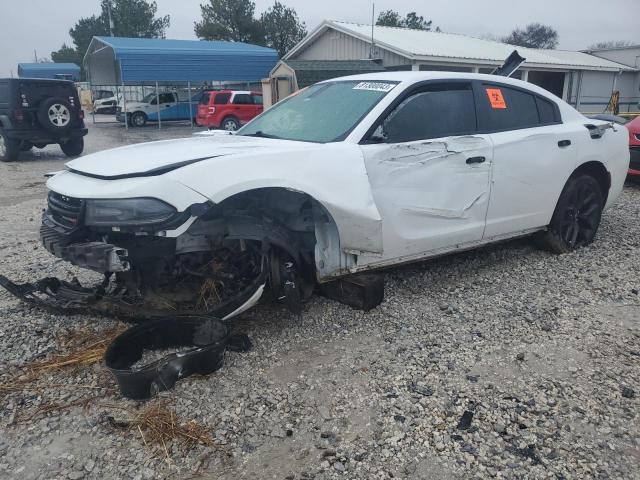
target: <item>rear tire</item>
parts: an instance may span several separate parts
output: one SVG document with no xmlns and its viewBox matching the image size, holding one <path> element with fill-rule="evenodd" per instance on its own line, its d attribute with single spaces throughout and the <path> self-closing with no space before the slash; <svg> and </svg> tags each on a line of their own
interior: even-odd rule
<svg viewBox="0 0 640 480">
<path fill-rule="evenodd" d="M 599 226 L 604 205 L 604 198 L 598 182 L 592 176 L 585 174 L 579 174 L 570 178 L 562 191 L 547 231 L 538 234 L 536 240 L 540 246 L 552 252 L 560 254 L 570 252 L 593 242 Z"/>
<path fill-rule="evenodd" d="M 4 131 L 0 130 L 0 161 L 5 162 L 9 162 L 17 160 L 20 152 L 20 142 L 10 138 L 8 138 Z"/>
<path fill-rule="evenodd" d="M 77 137 L 71 139 L 64 143 L 60 144 L 61 149 L 66 156 L 71 158 L 76 157 L 82 154 L 84 147 L 84 141 L 83 137 Z"/>
</svg>

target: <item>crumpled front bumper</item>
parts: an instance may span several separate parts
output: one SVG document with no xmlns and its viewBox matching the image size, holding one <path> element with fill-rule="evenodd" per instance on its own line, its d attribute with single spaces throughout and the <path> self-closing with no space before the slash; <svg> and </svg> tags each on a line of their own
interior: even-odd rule
<svg viewBox="0 0 640 480">
<path fill-rule="evenodd" d="M 127 250 L 106 242 L 94 241 L 82 241 L 79 237 L 80 230 L 66 231 L 55 224 L 45 211 L 40 230 L 40 236 L 42 244 L 46 250 L 55 256 L 78 266 L 86 268 L 102 273 L 127 271 L 130 267 Z"/>
</svg>

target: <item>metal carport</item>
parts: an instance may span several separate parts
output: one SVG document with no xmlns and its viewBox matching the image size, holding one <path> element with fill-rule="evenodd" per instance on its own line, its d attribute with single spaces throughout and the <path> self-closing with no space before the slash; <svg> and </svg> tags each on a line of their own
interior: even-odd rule
<svg viewBox="0 0 640 480">
<path fill-rule="evenodd" d="M 155 39 L 109 37 L 93 37 L 84 58 L 84 63 L 90 82 L 97 85 L 125 85 L 142 84 L 151 82 L 168 83 L 186 82 L 199 83 L 207 81 L 227 81 L 250 82 L 259 81 L 267 76 L 278 60 L 278 54 L 274 49 L 238 42 Z"/>
<path fill-rule="evenodd" d="M 80 67 L 72 63 L 57 63 L 48 62 L 44 63 L 18 63 L 18 76 L 22 78 L 62 79 L 76 81 L 80 81 Z"/>
<path fill-rule="evenodd" d="M 136 88 L 153 87 L 157 94 L 159 86 L 187 88 L 190 93 L 192 89 L 211 82 L 233 82 L 242 83 L 259 82 L 267 76 L 279 59 L 276 50 L 260 46 L 238 42 L 156 39 L 109 37 L 93 37 L 83 60 L 88 80 L 93 88 L 97 86 L 112 86 L 123 95 L 123 103 L 126 109 L 127 93 L 125 88 Z M 161 120 L 157 125 L 161 128 Z"/>
</svg>

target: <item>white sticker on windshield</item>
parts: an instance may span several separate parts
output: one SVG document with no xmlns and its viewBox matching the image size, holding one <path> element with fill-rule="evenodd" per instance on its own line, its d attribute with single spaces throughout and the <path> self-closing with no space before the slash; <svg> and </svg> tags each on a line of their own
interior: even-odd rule
<svg viewBox="0 0 640 480">
<path fill-rule="evenodd" d="M 361 82 L 356 85 L 353 89 L 358 90 L 363 90 L 385 92 L 389 92 L 397 85 L 392 83 L 376 82 Z"/>
</svg>

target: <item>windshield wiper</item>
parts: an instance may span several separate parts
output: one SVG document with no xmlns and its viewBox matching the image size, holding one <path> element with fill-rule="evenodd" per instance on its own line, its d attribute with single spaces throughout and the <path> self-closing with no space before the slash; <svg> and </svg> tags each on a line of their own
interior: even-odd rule
<svg viewBox="0 0 640 480">
<path fill-rule="evenodd" d="M 280 139 L 281 137 L 274 135 L 265 133 L 261 131 L 257 131 L 257 132 L 250 134 L 245 134 L 242 136 L 256 137 L 265 138 L 276 139 Z"/>
</svg>

